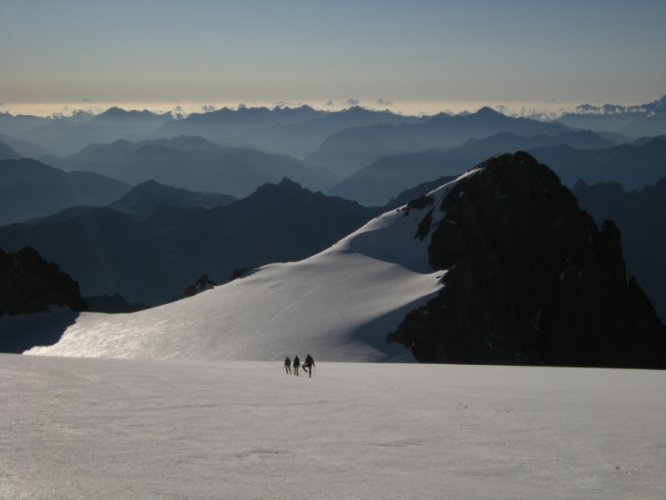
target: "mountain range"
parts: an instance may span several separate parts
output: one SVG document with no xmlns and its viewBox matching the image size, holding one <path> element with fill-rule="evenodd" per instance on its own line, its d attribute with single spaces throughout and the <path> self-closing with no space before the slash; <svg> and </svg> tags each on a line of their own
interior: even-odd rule
<svg viewBox="0 0 666 500">
<path fill-rule="evenodd" d="M 118 200 L 109 205 L 110 208 L 126 213 L 139 220 L 148 220 L 156 210 L 162 207 L 169 207 L 179 209 L 188 209 L 194 207 L 208 209 L 218 206 L 226 206 L 238 200 L 232 196 L 215 193 L 189 191 L 184 189 L 167 186 L 151 180 L 137 185 Z"/>
<path fill-rule="evenodd" d="M 287 179 L 277 184 L 265 184 L 246 198 L 230 203 L 228 198 L 217 195 L 203 196 L 207 203 L 221 199 L 225 204 L 208 209 L 200 207 L 202 194 L 188 193 L 151 182 L 138 186 L 110 206 L 102 208 L 78 207 L 25 224 L 14 224 L 0 228 L 0 247 L 12 252 L 27 245 L 36 248 L 45 258 L 58 264 L 80 283 L 83 296 L 120 294 L 131 302 L 162 303 L 181 296 L 184 288 L 205 272 L 218 282 L 226 282 L 236 268 L 249 268 L 275 261 L 301 259 L 322 250 L 369 220 L 377 212 L 349 201 L 312 192 Z"/>
<path fill-rule="evenodd" d="M 162 307 L 125 315 L 81 314 L 56 345 L 31 349 L 30 354 L 121 358 L 279 360 L 288 346 L 300 352 L 315 352 L 322 360 L 379 360 L 415 358 L 422 361 L 603 366 L 666 367 L 666 332 L 635 278 L 626 279 L 619 233 L 611 222 L 598 229 L 591 217 L 579 209 L 574 197 L 553 172 L 524 152 L 492 158 L 427 195 L 376 218 L 322 252 L 299 262 L 266 265 L 227 284 Z"/>
<path fill-rule="evenodd" d="M 25 130 L 16 135 L 16 138 L 35 143 L 57 155 L 65 155 L 74 153 L 93 143 L 110 142 L 125 138 L 128 139 L 145 138 L 161 125 L 173 119 L 170 113 L 160 114 L 145 111 L 126 111 L 116 107 L 99 114 L 79 113 L 71 117 L 59 117 L 47 120 L 35 128 Z"/>
<path fill-rule="evenodd" d="M 443 176 L 459 175 L 468 165 L 507 150 L 526 150 L 552 168 L 568 186 L 573 186 L 580 178 L 588 182 L 598 182 L 604 180 L 615 180 L 630 188 L 640 187 L 652 183 L 666 175 L 666 141 L 660 137 L 646 139 L 623 145 L 614 145 L 593 132 L 581 131 L 554 136 L 539 136 L 527 137 L 508 132 L 504 132 L 482 139 L 472 139 L 457 147 L 445 149 L 437 149 L 385 156 L 358 171 L 330 189 L 329 193 L 358 201 L 364 204 L 379 206 L 386 204 L 389 199 L 408 187 Z"/>
<path fill-rule="evenodd" d="M 541 161 L 552 166 L 564 183 L 571 186 L 581 179 L 588 183 L 606 182 L 613 181 L 620 182 L 626 189 L 638 189 L 649 184 L 653 184 L 666 175 L 666 137 L 657 137 L 628 144 L 624 144 L 601 150 L 579 150 L 566 146 L 545 146 L 528 150 Z"/>
<path fill-rule="evenodd" d="M 284 177 L 288 177 L 312 189 L 323 189 L 331 186 L 338 178 L 325 170 L 287 156 L 264 153 L 255 149 L 222 147 L 200 137 L 179 136 L 170 139 L 150 140 L 135 142 L 122 140 L 107 144 L 93 144 L 75 154 L 51 160 L 56 166 L 70 170 L 88 171 L 114 178 L 132 185 L 151 180 L 164 184 L 196 191 L 207 191 L 218 192 L 240 197 L 248 195 L 260 185 L 267 182 L 277 182 Z"/>
<path fill-rule="evenodd" d="M 128 185 L 116 180 L 90 172 L 67 172 L 54 168 L 32 159 L 0 159 L 0 224 L 6 224 L 40 216 L 45 216 L 69 207 L 84 205 L 103 206 L 116 200 L 130 189 Z"/>
<path fill-rule="evenodd" d="M 574 112 L 566 113 L 558 118 L 558 122 L 574 128 L 583 129 L 591 129 L 603 132 L 614 132 L 633 137 L 666 135 L 666 95 L 654 101 L 639 105 L 628 106 L 608 104 L 601 106 L 597 106 L 586 104 L 578 106 Z"/>
<path fill-rule="evenodd" d="M 387 111 L 375 111 L 355 106 L 344 110 L 330 113 L 301 122 L 292 124 L 281 124 L 246 131 L 244 135 L 250 144 L 256 145 L 266 150 L 301 158 L 313 153 L 318 146 L 329 136 L 337 132 L 348 128 L 386 124 L 397 125 L 403 123 L 415 123 L 426 120 L 425 118 L 400 115 Z"/>
<path fill-rule="evenodd" d="M 561 124 L 506 116 L 488 107 L 484 107 L 472 114 L 447 115 L 443 113 L 415 123 L 405 123 L 398 125 L 385 124 L 363 127 L 348 128 L 329 136 L 313 153 L 306 157 L 307 161 L 344 175 L 349 175 L 357 171 L 362 167 L 388 154 L 414 152 L 434 148 L 458 146 L 470 138 L 483 138 L 503 132 L 511 132 L 521 136 L 551 135 L 555 136 L 571 132 L 569 128 Z"/>
<path fill-rule="evenodd" d="M 315 118 L 325 116 L 328 112 L 316 110 L 309 106 L 302 106 L 297 108 L 283 107 L 276 107 L 271 109 L 266 107 L 248 107 L 242 106 L 237 109 L 226 108 L 200 113 L 193 113 L 182 119 L 163 124 L 155 131 L 154 136 L 169 138 L 184 135 L 200 136 L 215 142 L 222 142 L 232 140 L 244 142 L 243 135 L 250 130 L 278 125 L 288 125 L 303 122 Z"/>
</svg>

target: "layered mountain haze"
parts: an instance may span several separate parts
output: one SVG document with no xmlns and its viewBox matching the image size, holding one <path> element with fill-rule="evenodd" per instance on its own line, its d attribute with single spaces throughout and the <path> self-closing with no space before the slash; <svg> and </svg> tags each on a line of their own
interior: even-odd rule
<svg viewBox="0 0 666 500">
<path fill-rule="evenodd" d="M 48 215 L 66 208 L 83 205 L 101 206 L 111 203 L 129 191 L 130 186 L 117 180 L 90 172 L 66 172 L 31 159 L 0 159 L 0 225 L 23 221 L 35 217 Z"/>
<path fill-rule="evenodd" d="M 415 358 L 425 361 L 448 360 L 460 362 L 541 363 L 665 367 L 666 331 L 635 280 L 626 281 L 617 230 L 605 224 L 599 232 L 589 216 L 578 208 L 573 196 L 547 167 L 539 164 L 525 152 L 492 158 L 424 197 L 378 217 L 323 252 L 302 261 L 263 266 L 230 283 L 179 302 L 127 315 L 83 314 L 55 346 L 31 349 L 30 354 L 102 357 L 261 360 L 279 360 L 287 347 L 317 353 L 320 359 L 370 361 Z M 572 308 L 572 316 L 560 314 L 565 308 Z M 495 229 L 485 227 L 487 217 Z M 570 342 L 575 356 L 566 348 Z"/>
<path fill-rule="evenodd" d="M 269 182 L 278 182 L 286 176 L 312 189 L 326 189 L 340 179 L 323 168 L 317 168 L 302 161 L 287 156 L 265 153 L 251 148 L 222 147 L 203 138 L 190 136 L 179 136 L 170 139 L 150 140 L 137 142 L 119 141 L 108 144 L 94 144 L 75 154 L 60 158 L 57 165 L 68 170 L 89 171 L 115 178 L 130 184 L 136 184 L 152 180 L 164 184 L 196 191 L 212 191 L 240 197 L 246 196 L 260 185 Z"/>
<path fill-rule="evenodd" d="M 19 159 L 23 157 L 21 155 L 5 143 L 0 142 L 0 160 L 13 159 Z"/>
<path fill-rule="evenodd" d="M 0 133 L 0 142 L 11 148 L 13 150 L 21 157 L 39 159 L 50 157 L 52 153 L 46 149 L 28 141 L 24 141 L 11 136 Z"/>
<path fill-rule="evenodd" d="M 529 149 L 531 153 L 541 161 L 552 166 L 565 184 L 572 186 L 581 179 L 588 183 L 609 182 L 616 181 L 628 189 L 638 189 L 653 183 L 666 176 L 666 139 L 663 137 L 647 138 L 631 143 L 600 150 L 578 150 L 565 145 L 559 146 L 547 146 Z"/>
<path fill-rule="evenodd" d="M 482 139 L 470 139 L 460 146 L 384 156 L 351 175 L 329 190 L 331 194 L 355 200 L 367 205 L 381 206 L 406 188 L 444 176 L 459 175 L 468 165 L 476 163 L 488 157 L 509 150 L 526 150 L 555 171 L 565 184 L 572 186 L 580 179 L 590 182 L 617 181 L 629 188 L 635 188 L 650 184 L 666 175 L 666 142 L 662 137 L 640 139 L 630 144 L 616 145 L 591 131 L 578 131 L 552 136 L 541 135 L 529 137 L 518 135 L 511 132 L 504 132 Z"/>
<path fill-rule="evenodd" d="M 65 155 L 74 153 L 93 143 L 110 142 L 125 138 L 129 139 L 146 138 L 159 126 L 173 119 L 170 113 L 158 114 L 146 110 L 140 111 L 128 111 L 115 107 L 97 115 L 86 113 L 79 113 L 69 117 L 59 117 L 48 120 L 39 126 L 22 131 L 17 138 L 32 142 L 53 152 L 58 155 Z"/>
<path fill-rule="evenodd" d="M 299 157 L 304 157 L 314 152 L 317 147 L 331 135 L 339 131 L 350 128 L 383 124 L 389 124 L 414 123 L 427 120 L 426 118 L 399 115 L 388 111 L 375 111 L 356 106 L 347 109 L 331 113 L 302 122 L 294 124 L 283 124 L 262 128 L 250 130 L 244 134 L 250 143 L 255 144 L 267 150 Z"/>
<path fill-rule="evenodd" d="M 77 207 L 25 224 L 15 224 L 0 228 L 0 246 L 13 251 L 28 245 L 35 247 L 45 257 L 60 264 L 63 269 L 79 281 L 84 295 L 112 295 L 119 292 L 130 301 L 158 304 L 181 297 L 183 289 L 202 273 L 207 273 L 218 282 L 225 282 L 237 268 L 253 267 L 277 261 L 302 259 L 322 250 L 359 227 L 377 214 L 376 210 L 365 208 L 353 202 L 312 192 L 286 179 L 276 185 L 265 184 L 245 199 L 230 203 L 227 196 L 208 193 L 194 193 L 150 182 L 137 186 L 119 200 L 105 208 Z"/>
<path fill-rule="evenodd" d="M 383 124 L 345 129 L 328 137 L 306 160 L 310 162 L 327 168 L 334 172 L 350 175 L 369 163 L 389 154 L 414 152 L 434 148 L 450 147 L 460 145 L 471 137 L 484 138 L 503 132 L 510 132 L 523 136 L 549 135 L 556 136 L 572 132 L 569 128 L 561 124 L 506 116 L 488 107 L 483 107 L 475 113 L 452 115 L 442 113 L 415 123 L 403 123 L 399 125 Z M 507 145 L 503 151 L 511 150 Z"/>
<path fill-rule="evenodd" d="M 161 207 L 167 207 L 185 209 L 196 207 L 208 209 L 218 206 L 226 206 L 238 200 L 232 196 L 223 194 L 203 192 L 194 192 L 161 184 L 152 180 L 139 184 L 122 197 L 108 207 L 131 215 L 140 220 L 146 220 L 150 217 Z"/>
<path fill-rule="evenodd" d="M 633 137 L 662 135 L 666 133 L 666 95 L 651 102 L 640 105 L 626 106 L 609 104 L 597 106 L 587 104 L 578 106 L 574 112 L 566 113 L 558 118 L 558 122 L 574 128 L 594 129 L 599 131 L 614 132 Z"/>
<path fill-rule="evenodd" d="M 302 106 L 297 108 L 283 107 L 276 107 L 272 109 L 265 107 L 251 107 L 239 106 L 238 109 L 225 108 L 202 113 L 193 113 L 183 119 L 164 124 L 155 131 L 156 136 L 169 138 L 181 135 L 192 135 L 201 136 L 213 141 L 222 141 L 232 139 L 243 140 L 242 136 L 250 130 L 278 125 L 289 125 L 302 122 L 319 117 L 325 116 L 326 112 L 313 109 L 309 106 Z"/>
</svg>

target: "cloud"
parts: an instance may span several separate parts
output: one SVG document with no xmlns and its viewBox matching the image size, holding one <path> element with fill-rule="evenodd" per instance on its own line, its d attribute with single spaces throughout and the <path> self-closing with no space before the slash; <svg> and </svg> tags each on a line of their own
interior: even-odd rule
<svg viewBox="0 0 666 500">
<path fill-rule="evenodd" d="M 394 104 L 392 101 L 383 99 L 382 98 L 378 98 L 374 101 L 376 105 L 390 106 Z"/>
<path fill-rule="evenodd" d="M 501 104 L 499 104 L 494 107 L 496 111 L 497 111 L 502 114 L 508 116 L 510 115 L 510 111 L 505 105 Z"/>
<path fill-rule="evenodd" d="M 81 104 L 82 103 L 92 103 L 97 102 L 94 99 L 86 97 L 84 97 L 80 99 Z"/>
<path fill-rule="evenodd" d="M 201 108 L 204 113 L 215 111 L 215 106 L 211 105 L 203 105 Z M 177 108 L 180 108 L 180 106 L 177 106 Z"/>
<path fill-rule="evenodd" d="M 334 101 L 329 99 L 325 103 L 326 106 L 335 106 L 335 102 Z"/>
<path fill-rule="evenodd" d="M 295 108 L 303 106 L 305 104 L 301 101 L 296 101 L 280 100 L 275 102 L 275 107 L 282 108 Z"/>
<path fill-rule="evenodd" d="M 340 103 L 347 106 L 358 106 L 360 103 L 359 99 L 349 98 L 345 100 Z"/>
</svg>

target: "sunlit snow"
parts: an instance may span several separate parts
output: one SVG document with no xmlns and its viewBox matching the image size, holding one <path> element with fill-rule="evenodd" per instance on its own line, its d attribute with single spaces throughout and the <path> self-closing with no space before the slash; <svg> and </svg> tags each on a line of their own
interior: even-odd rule
<svg viewBox="0 0 666 500">
<path fill-rule="evenodd" d="M 424 209 L 399 209 L 383 214 L 328 249 L 303 261 L 266 265 L 250 275 L 188 299 L 137 313 L 117 315 L 84 313 L 65 332 L 61 340 L 54 346 L 33 348 L 29 354 L 95 357 L 173 359 L 278 360 L 293 352 L 311 352 L 320 359 L 335 361 L 360 361 L 411 360 L 411 355 L 405 347 L 386 342 L 387 335 L 396 328 L 408 312 L 434 296 L 442 286 L 441 279 L 446 271 L 435 271 L 429 266 L 427 252 L 428 238 L 422 241 L 415 238 L 418 225 L 428 211 L 434 207 L 433 224 L 443 216 L 439 208 L 442 199 L 457 180 L 430 193 L 435 202 Z M 472 170 L 462 177 L 475 174 Z"/>
<path fill-rule="evenodd" d="M 666 499 L 666 372 L 658 371 L 359 363 L 318 363 L 312 379 L 285 374 L 280 362 L 168 361 L 87 359 L 0 355 L 0 498 L 134 499 L 167 498 L 292 499 L 296 498 L 475 499 Z"/>
</svg>

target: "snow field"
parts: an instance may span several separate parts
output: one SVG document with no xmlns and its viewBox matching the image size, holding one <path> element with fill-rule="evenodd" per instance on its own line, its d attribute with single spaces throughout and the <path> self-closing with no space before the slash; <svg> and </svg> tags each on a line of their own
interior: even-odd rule
<svg viewBox="0 0 666 500">
<path fill-rule="evenodd" d="M 443 215 L 438 206 L 455 181 L 432 192 L 435 203 L 423 209 L 394 210 L 379 216 L 326 250 L 303 261 L 266 265 L 247 276 L 190 298 L 132 314 L 82 313 L 55 345 L 30 349 L 29 354 L 61 356 L 154 359 L 203 359 L 264 361 L 284 359 L 287 350 L 319 352 L 319 358 L 328 361 L 365 361 L 412 360 L 411 351 L 398 344 L 389 344 L 385 339 L 400 323 L 409 311 L 423 304 L 439 291 L 444 271 L 434 271 L 428 263 L 427 247 L 430 239 L 415 240 L 418 225 L 428 211 L 434 209 L 433 223 Z M 459 178 L 474 175 L 472 170 Z"/>
<path fill-rule="evenodd" d="M 285 375 L 281 362 L 245 362 L 112 360 L 0 355 L 0 498 L 417 498 L 594 499 L 623 498 L 660 499 L 666 497 L 666 372 L 657 371 L 319 362 L 312 379 Z"/>
</svg>

